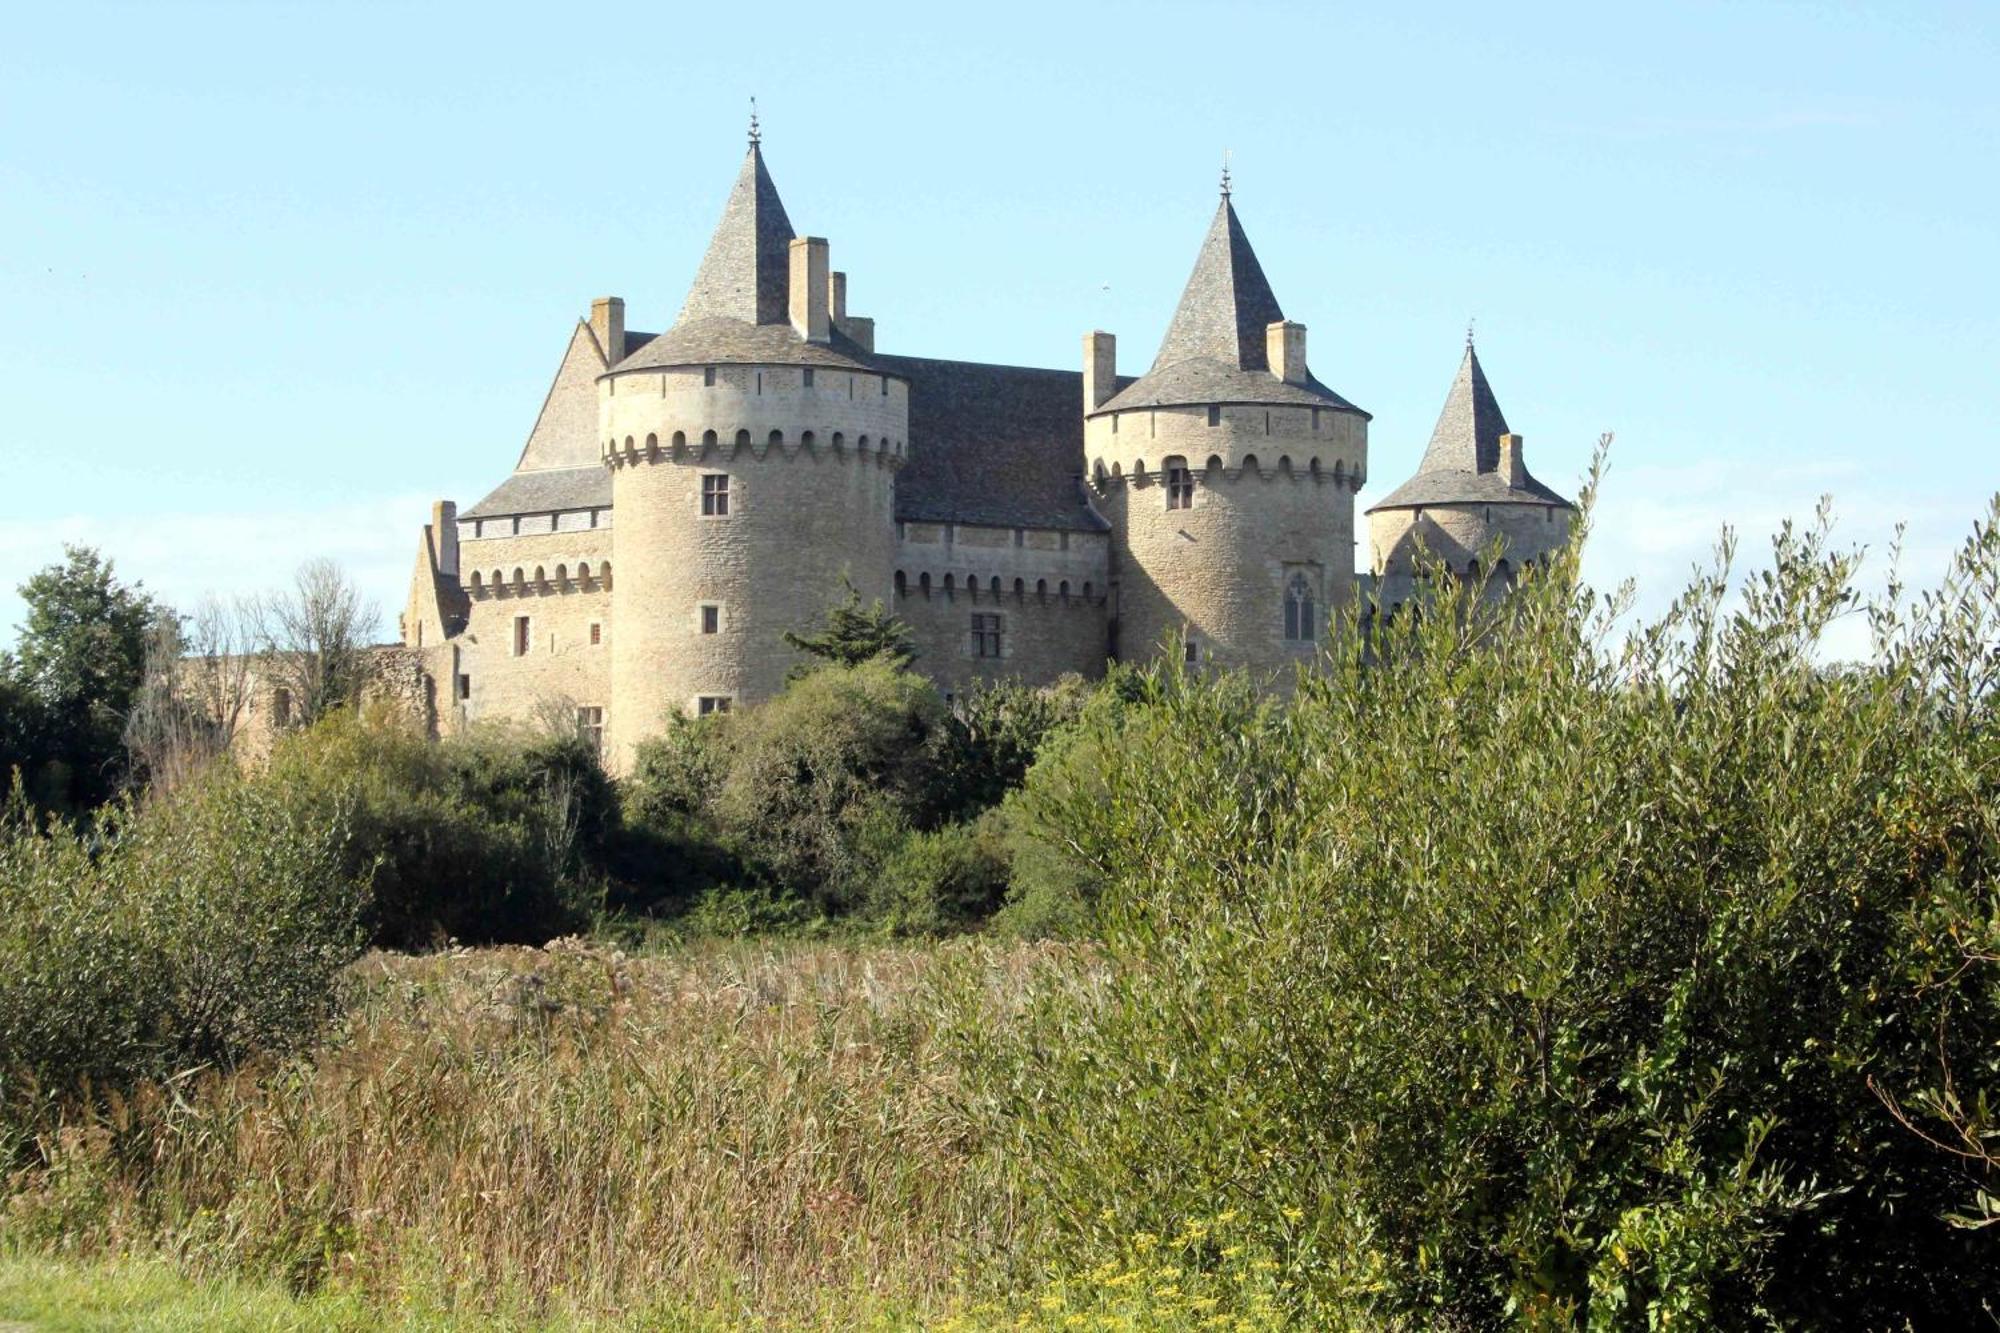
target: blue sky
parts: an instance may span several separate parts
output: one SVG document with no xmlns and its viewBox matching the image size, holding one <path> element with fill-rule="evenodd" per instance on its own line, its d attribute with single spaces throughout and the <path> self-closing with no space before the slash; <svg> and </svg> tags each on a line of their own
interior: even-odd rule
<svg viewBox="0 0 2000 1333">
<path fill-rule="evenodd" d="M 306 555 L 333 554 L 393 613 L 432 497 L 473 502 L 512 467 L 574 320 L 601 293 L 625 296 L 634 328 L 660 328 L 677 310 L 742 152 L 748 97 L 759 98 L 770 165 L 796 227 L 826 237 L 884 351 L 1073 367 L 1085 329 L 1117 332 L 1127 373 L 1149 362 L 1210 217 L 1223 150 L 1232 151 L 1240 213 L 1288 316 L 1308 323 L 1316 374 L 1374 414 L 1367 504 L 1414 468 L 1475 316 L 1483 362 L 1537 474 L 1570 490 L 1601 430 L 1618 432 L 1591 569 L 1662 599 L 1727 520 L 1754 539 L 1831 491 L 1848 538 L 1879 546 L 1898 517 L 1910 520 L 1909 572 L 1931 575 L 1999 485 L 2000 5 L 1371 5 L 634 6 L 610 8 L 248 3 L 25 6 L 10 12 L 0 66 L 0 627 L 19 618 L 11 587 L 73 539 L 93 542 L 176 602 L 273 584 Z"/>
</svg>

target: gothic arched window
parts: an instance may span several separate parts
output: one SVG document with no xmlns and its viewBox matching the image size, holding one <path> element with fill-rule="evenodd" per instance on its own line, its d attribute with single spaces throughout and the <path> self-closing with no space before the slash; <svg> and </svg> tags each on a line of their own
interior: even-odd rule
<svg viewBox="0 0 2000 1333">
<path fill-rule="evenodd" d="M 1310 584 L 1303 573 L 1295 573 L 1286 585 L 1284 614 L 1285 638 L 1289 641 L 1312 641 L 1315 637 L 1315 604 Z"/>
</svg>

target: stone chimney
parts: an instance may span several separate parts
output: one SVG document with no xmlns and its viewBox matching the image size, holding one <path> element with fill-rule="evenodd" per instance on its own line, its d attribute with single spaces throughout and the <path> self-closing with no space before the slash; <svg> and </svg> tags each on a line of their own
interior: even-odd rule
<svg viewBox="0 0 2000 1333">
<path fill-rule="evenodd" d="M 1279 320 L 1268 325 L 1266 339 L 1267 362 L 1271 373 L 1282 381 L 1291 384 L 1305 384 L 1308 379 L 1306 359 L 1306 327 L 1302 324 L 1287 320 Z"/>
<path fill-rule="evenodd" d="M 807 342 L 824 344 L 830 341 L 829 298 L 829 247 L 826 239 L 817 237 L 799 237 L 790 242 L 789 263 L 789 317 L 794 330 Z"/>
<path fill-rule="evenodd" d="M 865 351 L 871 352 L 875 351 L 875 320 L 871 317 L 850 316 L 845 320 L 842 332 Z"/>
<path fill-rule="evenodd" d="M 1086 413 L 1093 411 L 1110 399 L 1116 393 L 1116 340 L 1114 335 L 1101 331 L 1092 331 L 1083 337 L 1084 370 L 1083 375 L 1084 407 Z"/>
<path fill-rule="evenodd" d="M 847 318 L 846 302 L 847 286 L 847 275 L 843 272 L 833 272 L 829 274 L 828 299 L 830 320 L 835 328 L 842 328 Z"/>
<path fill-rule="evenodd" d="M 1525 487 L 1527 475 L 1522 454 L 1523 439 L 1520 435 L 1510 433 L 1499 436 L 1499 452 L 1498 471 L 1510 488 L 1519 489 Z"/>
<path fill-rule="evenodd" d="M 619 297 L 604 297 L 592 301 L 590 321 L 592 329 L 605 354 L 609 365 L 616 365 L 625 356 L 625 302 Z"/>
<path fill-rule="evenodd" d="M 455 578 L 459 572 L 459 544 L 455 502 L 440 499 L 433 504 L 431 526 L 439 574 Z"/>
</svg>

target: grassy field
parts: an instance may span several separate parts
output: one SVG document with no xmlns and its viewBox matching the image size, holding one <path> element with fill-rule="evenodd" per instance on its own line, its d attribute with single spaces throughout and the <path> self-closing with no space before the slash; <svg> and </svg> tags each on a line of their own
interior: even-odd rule
<svg viewBox="0 0 2000 1333">
<path fill-rule="evenodd" d="M 103 1122 L 66 1131 L 53 1169 L 14 1197 L 5 1227 L 21 1253 L 75 1257 L 57 1280 L 39 1258 L 12 1261 L 0 1309 L 16 1320 L 46 1315 L 28 1293 L 48 1285 L 72 1305 L 159 1305 L 167 1322 L 71 1324 L 77 1327 L 230 1326 L 204 1302 L 262 1328 L 281 1312 L 300 1327 L 374 1326 L 359 1300 L 291 1304 L 282 1291 L 353 1292 L 378 1309 L 449 1311 L 478 1325 L 730 1326 L 768 1321 L 789 1326 L 926 1323 L 968 1303 L 968 1275 L 1005 1276 L 1024 1219 L 955 1107 L 953 1072 L 934 1042 L 940 960 L 967 962 L 999 1004 L 1036 951 L 987 953 L 813 944 L 699 946 L 642 958 L 572 941 L 541 949 L 505 948 L 413 957 L 371 954 L 354 969 L 360 996 L 341 1032 L 308 1063 L 188 1077 L 180 1086 L 116 1104 Z M 177 1287 L 152 1255 L 179 1272 L 252 1283 Z M 136 1267 L 90 1268 L 100 1256 L 141 1256 Z"/>
</svg>

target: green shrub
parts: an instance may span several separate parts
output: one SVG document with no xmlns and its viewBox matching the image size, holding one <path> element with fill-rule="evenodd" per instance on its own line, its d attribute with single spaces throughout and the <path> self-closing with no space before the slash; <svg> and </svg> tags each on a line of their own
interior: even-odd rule
<svg viewBox="0 0 2000 1333">
<path fill-rule="evenodd" d="M 880 928 L 894 935 L 938 936 L 975 928 L 995 911 L 1007 891 L 1009 866 L 998 811 L 971 822 L 947 825 L 935 831 L 911 832 L 883 865 L 869 891 L 868 914 Z"/>
<path fill-rule="evenodd" d="M 1009 681 L 974 687 L 959 697 L 951 713 L 951 743 L 944 755 L 939 781 L 944 805 L 950 813 L 968 817 L 998 804 L 1009 792 L 1020 785 L 1043 746 L 1078 719 L 1092 695 L 1092 687 L 1080 677 L 1070 673 L 1051 686 L 1037 687 Z"/>
<path fill-rule="evenodd" d="M 344 803 L 301 804 L 270 788 L 219 770 L 168 799 L 139 810 L 127 804 L 102 811 L 92 841 L 57 823 L 38 830 L 19 803 L 0 825 L 0 1107 L 19 1127 L 35 1123 L 35 1099 L 71 1097 L 88 1084 L 102 1092 L 203 1065 L 232 1065 L 251 1052 L 296 1050 L 315 1035 L 336 1010 L 339 972 L 358 952 L 361 891 L 345 873 L 349 811 Z"/>
<path fill-rule="evenodd" d="M 729 764 L 709 808 L 721 835 L 778 888 L 824 912 L 839 913 L 856 905 L 877 868 L 902 839 L 906 827 L 926 827 L 935 821 L 940 797 L 934 778 L 949 738 L 942 700 L 927 681 L 878 659 L 851 667 L 827 665 L 794 682 L 781 695 L 729 721 Z"/>
<path fill-rule="evenodd" d="M 1165 667 L 1124 707 L 1089 712 L 1076 745 L 1118 760 L 1030 778 L 1022 797 L 1046 841 L 1102 879 L 1100 975 L 1044 977 L 1017 1032 L 969 1021 L 961 1036 L 991 1133 L 1023 1175 L 1029 1203 L 1089 1253 L 1222 1207 L 1240 1207 L 1265 1227 L 1295 1209 L 1325 1266 L 1301 1276 L 1317 1297 L 1382 1319 L 1470 1326 L 1972 1326 L 2000 1296 L 1994 1245 L 2000 1133 L 2000 734 L 1993 711 L 2000 674 L 2000 533 L 1982 524 L 1936 597 L 1871 606 L 1873 660 L 1848 670 L 1822 666 L 1814 645 L 1834 617 L 1854 613 L 1852 557 L 1830 549 L 1823 529 L 1781 534 L 1770 567 L 1737 582 L 1721 568 L 1699 580 L 1663 619 L 1609 645 L 1609 607 L 1576 584 L 1574 552 L 1535 574 L 1497 611 L 1443 577 L 1426 615 L 1397 617 L 1364 644 L 1353 623 L 1336 630 L 1333 667 L 1278 708 L 1235 679 L 1192 679 Z"/>
<path fill-rule="evenodd" d="M 536 943 L 583 928 L 597 893 L 605 842 L 618 821 L 613 791 L 582 742 L 524 739 L 508 733 L 477 733 L 465 739 L 435 744 L 395 714 L 359 714 L 343 709 L 278 743 L 267 768 L 253 780 L 308 808 L 345 804 L 352 810 L 346 869 L 351 879 L 371 883 L 366 920 L 373 942 L 387 947 L 424 948 L 444 941 Z"/>
</svg>

